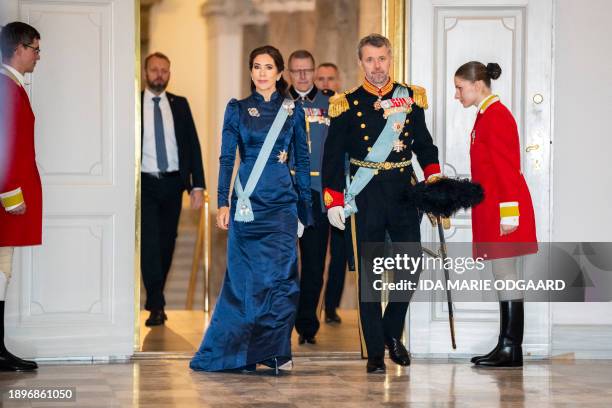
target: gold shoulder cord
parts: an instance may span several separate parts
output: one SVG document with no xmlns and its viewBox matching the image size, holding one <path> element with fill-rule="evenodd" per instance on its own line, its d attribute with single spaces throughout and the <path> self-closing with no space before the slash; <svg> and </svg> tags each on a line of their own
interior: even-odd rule
<svg viewBox="0 0 612 408">
<path fill-rule="evenodd" d="M 413 92 L 413 99 L 416 104 L 423 109 L 427 109 L 428 107 L 428 103 L 427 96 L 425 88 L 419 86 L 413 85 L 409 85 L 409 87 Z"/>
<path fill-rule="evenodd" d="M 342 93 L 337 94 L 329 98 L 329 106 L 328 113 L 329 117 L 334 118 L 339 116 L 350 109 L 349 103 L 347 99 L 347 95 L 355 91 L 357 87 L 349 90 Z"/>
</svg>

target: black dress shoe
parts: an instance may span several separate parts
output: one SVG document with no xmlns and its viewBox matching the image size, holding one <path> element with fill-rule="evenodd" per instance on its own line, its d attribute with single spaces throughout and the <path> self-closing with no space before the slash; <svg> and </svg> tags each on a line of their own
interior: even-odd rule
<svg viewBox="0 0 612 408">
<path fill-rule="evenodd" d="M 329 324 L 334 323 L 340 324 L 341 323 L 341 319 L 339 315 L 337 314 L 336 310 L 325 311 L 325 323 Z"/>
<path fill-rule="evenodd" d="M 386 369 L 386 366 L 384 362 L 384 358 L 382 357 L 371 357 L 373 358 L 368 358 L 366 369 L 367 373 L 385 373 Z"/>
<path fill-rule="evenodd" d="M 301 345 L 305 343 L 312 344 L 316 344 L 316 340 L 314 336 L 310 336 L 310 337 L 302 335 L 299 335 L 298 339 L 298 343 Z"/>
<path fill-rule="evenodd" d="M 389 350 L 389 356 L 393 362 L 399 365 L 404 366 L 409 366 L 411 362 L 410 359 L 410 355 L 400 340 L 395 338 L 389 338 L 384 342 Z"/>
<path fill-rule="evenodd" d="M 164 318 L 165 314 L 163 310 L 152 310 L 149 317 L 145 322 L 146 327 L 162 325 L 164 324 Z"/>
</svg>

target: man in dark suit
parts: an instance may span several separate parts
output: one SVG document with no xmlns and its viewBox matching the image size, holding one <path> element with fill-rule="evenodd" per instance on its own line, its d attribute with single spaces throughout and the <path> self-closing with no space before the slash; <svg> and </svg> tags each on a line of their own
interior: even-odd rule
<svg viewBox="0 0 612 408">
<path fill-rule="evenodd" d="M 149 326 L 162 325 L 167 318 L 164 311 L 165 301 L 163 292 L 168 272 L 171 266 L 184 190 L 190 191 L 191 209 L 199 209 L 203 204 L 203 192 L 205 184 L 200 145 L 190 108 L 186 98 L 165 92 L 170 78 L 170 60 L 164 54 L 154 53 L 145 58 L 145 77 L 146 87 L 142 95 L 142 173 L 141 216 L 141 271 L 147 294 L 145 309 L 150 311 L 150 315 L 145 324 Z"/>
</svg>

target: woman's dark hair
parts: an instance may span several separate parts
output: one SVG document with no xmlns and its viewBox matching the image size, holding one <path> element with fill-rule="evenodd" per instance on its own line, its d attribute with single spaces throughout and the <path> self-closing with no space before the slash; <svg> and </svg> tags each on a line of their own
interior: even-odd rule
<svg viewBox="0 0 612 408">
<path fill-rule="evenodd" d="M 482 80 L 489 89 L 491 86 L 491 80 L 496 80 L 500 77 L 502 70 L 500 66 L 496 63 L 488 63 L 486 66 L 480 62 L 476 61 L 472 61 L 467 63 L 466 63 L 457 69 L 455 76 L 473 82 L 480 80 Z"/>
<path fill-rule="evenodd" d="M 258 56 L 263 54 L 267 54 L 272 58 L 277 69 L 281 74 L 284 70 L 284 61 L 282 56 L 279 50 L 275 47 L 268 45 L 256 48 L 250 53 L 249 60 L 249 71 L 251 71 L 253 67 L 254 59 Z M 287 95 L 288 84 L 282 76 L 276 83 L 276 89 L 279 94 L 283 96 Z M 251 79 L 251 90 L 254 91 L 256 87 L 253 81 Z"/>
<path fill-rule="evenodd" d="M 7 61 L 12 58 L 17 48 L 20 44 L 27 45 L 31 45 L 35 39 L 40 39 L 41 37 L 39 32 L 34 27 L 22 22 L 11 22 L 2 27 L 0 35 L 0 53 L 1 51 L 3 61 Z"/>
</svg>

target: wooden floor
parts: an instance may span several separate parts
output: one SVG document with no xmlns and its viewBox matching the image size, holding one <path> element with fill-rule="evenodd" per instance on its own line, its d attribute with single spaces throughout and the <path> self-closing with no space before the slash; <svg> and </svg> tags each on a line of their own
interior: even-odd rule
<svg viewBox="0 0 612 408">
<path fill-rule="evenodd" d="M 0 373 L 0 388 L 3 394 L 2 407 L 151 407 L 295 407 L 299 408 L 324 407 L 342 408 L 367 407 L 534 407 L 538 408 L 553 407 L 609 407 L 612 400 L 612 361 L 551 362 L 543 363 L 530 362 L 521 370 L 481 370 L 473 368 L 467 361 L 451 362 L 414 361 L 411 367 L 401 368 L 387 360 L 387 374 L 366 374 L 362 360 L 297 357 L 293 372 L 276 377 L 268 370 L 259 370 L 252 374 L 192 372 L 186 359 L 162 360 L 139 360 L 118 364 L 42 364 L 38 372 L 33 374 Z M 7 399 L 7 390 L 19 387 L 35 388 L 52 387 L 76 387 L 77 401 L 72 403 L 12 402 Z"/>
<path fill-rule="evenodd" d="M 172 352 L 176 353 L 193 352 L 198 348 L 202 340 L 204 331 L 208 324 L 208 314 L 201 311 L 167 310 L 168 319 L 165 325 L 150 328 L 145 326 L 144 322 L 149 315 L 145 310 L 141 312 L 140 340 L 142 352 Z M 316 337 L 317 341 L 315 345 L 308 344 L 298 345 L 297 336 L 294 330 L 292 342 L 293 351 L 296 356 L 318 354 L 329 355 L 338 352 L 347 353 L 345 352 L 359 353 L 360 350 L 356 310 L 339 310 L 339 314 L 343 320 L 341 324 L 326 324 L 322 321 L 320 330 Z"/>
</svg>

